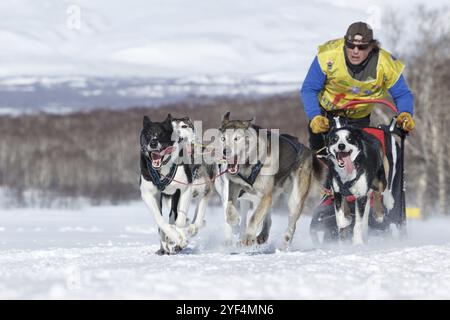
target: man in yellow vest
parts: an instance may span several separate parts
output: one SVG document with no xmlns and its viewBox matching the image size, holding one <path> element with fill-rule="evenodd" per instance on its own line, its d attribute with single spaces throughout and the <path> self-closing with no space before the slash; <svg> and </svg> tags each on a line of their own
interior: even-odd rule
<svg viewBox="0 0 450 320">
<path fill-rule="evenodd" d="M 318 151 L 324 147 L 324 136 L 329 131 L 331 117 L 338 115 L 347 118 L 348 123 L 356 126 L 365 127 L 370 125 L 370 114 L 373 108 L 371 104 L 358 105 L 357 109 L 347 110 L 342 110 L 342 106 L 349 101 L 356 99 L 380 99 L 390 94 L 398 109 L 397 122 L 403 130 L 410 132 L 416 126 L 413 117 L 413 96 L 407 85 L 403 75 L 404 64 L 389 53 L 381 48 L 378 41 L 373 38 L 373 32 L 369 25 L 363 22 L 357 22 L 350 25 L 344 38 L 329 41 L 319 47 L 318 53 L 311 66 L 301 88 L 301 97 L 303 101 L 305 111 L 310 120 L 309 127 L 311 149 Z"/>
</svg>

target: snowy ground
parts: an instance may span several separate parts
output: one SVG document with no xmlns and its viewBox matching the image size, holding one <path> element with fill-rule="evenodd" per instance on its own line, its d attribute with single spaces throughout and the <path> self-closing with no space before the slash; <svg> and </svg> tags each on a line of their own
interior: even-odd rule
<svg viewBox="0 0 450 320">
<path fill-rule="evenodd" d="M 338 246 L 314 249 L 307 231 L 309 216 L 299 220 L 300 227 L 289 252 L 278 252 L 276 248 L 288 219 L 281 211 L 274 215 L 273 226 L 269 245 L 249 250 L 227 248 L 222 245 L 222 215 L 219 208 L 210 208 L 207 217 L 208 223 L 183 253 L 175 256 L 158 256 L 153 253 L 159 248 L 157 230 L 151 216 L 140 202 L 128 205 L 101 207 L 87 207 L 82 210 L 47 210 L 17 209 L 0 211 L 0 298 L 7 299 L 175 299 L 435 299 L 450 299 L 450 220 L 436 219 L 425 222 L 409 221 L 409 239 L 405 241 L 373 239 L 366 247 Z"/>
</svg>

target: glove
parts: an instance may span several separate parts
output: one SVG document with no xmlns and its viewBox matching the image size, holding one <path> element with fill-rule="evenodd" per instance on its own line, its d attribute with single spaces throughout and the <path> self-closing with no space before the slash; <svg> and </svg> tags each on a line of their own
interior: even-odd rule
<svg viewBox="0 0 450 320">
<path fill-rule="evenodd" d="M 415 126 L 415 122 L 410 113 L 406 112 L 401 112 L 397 117 L 397 123 L 400 128 L 407 132 L 409 132 L 413 130 Z"/>
<path fill-rule="evenodd" d="M 319 115 L 318 115 L 314 117 L 310 123 L 310 126 L 311 130 L 314 134 L 323 133 L 327 132 L 329 129 L 329 121 L 326 117 Z"/>
</svg>

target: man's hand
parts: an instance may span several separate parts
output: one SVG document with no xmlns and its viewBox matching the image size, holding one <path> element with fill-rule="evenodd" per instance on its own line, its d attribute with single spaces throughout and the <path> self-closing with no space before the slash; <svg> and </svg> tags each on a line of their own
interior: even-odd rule
<svg viewBox="0 0 450 320">
<path fill-rule="evenodd" d="M 400 128 L 407 132 L 409 132 L 413 130 L 415 126 L 415 122 L 410 113 L 406 112 L 401 112 L 397 117 L 397 123 Z"/>
<path fill-rule="evenodd" d="M 318 115 L 314 117 L 310 123 L 310 127 L 313 133 L 315 134 L 324 133 L 328 131 L 329 129 L 329 121 L 326 117 L 319 115 Z"/>
</svg>

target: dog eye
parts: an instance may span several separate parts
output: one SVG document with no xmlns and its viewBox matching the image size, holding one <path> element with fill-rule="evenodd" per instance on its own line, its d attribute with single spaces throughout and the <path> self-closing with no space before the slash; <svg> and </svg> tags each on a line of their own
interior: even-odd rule
<svg viewBox="0 0 450 320">
<path fill-rule="evenodd" d="M 187 128 L 187 125 L 182 125 L 182 128 Z"/>
<path fill-rule="evenodd" d="M 221 139 L 221 141 L 225 142 L 223 141 L 225 141 L 225 137 L 222 136 Z"/>
<path fill-rule="evenodd" d="M 352 142 L 355 140 L 351 137 L 349 137 L 348 136 L 347 141 L 351 143 Z"/>
<path fill-rule="evenodd" d="M 234 140 L 234 141 L 238 141 L 239 139 L 239 137 L 235 137 Z"/>
</svg>

